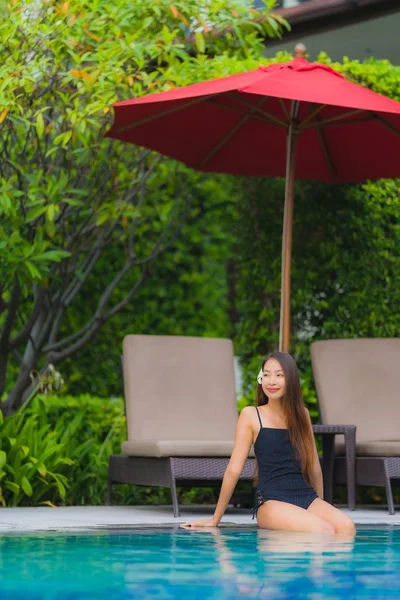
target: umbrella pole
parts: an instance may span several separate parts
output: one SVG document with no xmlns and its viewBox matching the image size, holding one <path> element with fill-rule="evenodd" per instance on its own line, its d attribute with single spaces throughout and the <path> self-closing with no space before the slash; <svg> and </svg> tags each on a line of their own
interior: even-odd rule
<svg viewBox="0 0 400 600">
<path fill-rule="evenodd" d="M 293 101 L 291 108 L 291 116 L 287 136 L 286 174 L 285 187 L 284 217 L 283 222 L 282 247 L 281 288 L 280 326 L 279 345 L 279 350 L 283 352 L 289 352 L 290 342 L 291 312 L 290 302 L 291 292 L 291 265 L 292 243 L 293 215 L 296 161 L 299 130 L 297 126 L 297 122 L 299 107 L 299 101 Z"/>
</svg>

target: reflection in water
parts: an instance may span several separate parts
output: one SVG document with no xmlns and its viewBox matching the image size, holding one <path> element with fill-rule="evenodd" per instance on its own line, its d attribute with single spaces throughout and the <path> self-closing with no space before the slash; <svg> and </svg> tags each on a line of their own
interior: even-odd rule
<svg viewBox="0 0 400 600">
<path fill-rule="evenodd" d="M 304 554 L 308 553 L 315 554 L 352 552 L 354 545 L 354 539 L 335 535 L 298 532 L 290 532 L 266 530 L 258 530 L 258 550 L 262 553 L 277 553 Z"/>
<path fill-rule="evenodd" d="M 9 536 L 0 538 L 0 552 L 1 600 L 23 600 L 71 600 L 77 598 L 95 598 L 99 600 L 120 600 L 128 598 L 176 598 L 225 600 L 252 599 L 269 600 L 337 598 L 341 600 L 363 598 L 400 598 L 400 531 L 396 529 L 358 531 L 355 542 L 336 536 L 224 527 L 219 529 L 185 530 L 181 529 L 145 530 L 130 532 L 106 532 L 87 535 L 52 535 Z"/>
<path fill-rule="evenodd" d="M 295 532 L 283 532 L 260 530 L 258 538 L 258 545 L 259 557 L 263 557 L 269 564 L 266 575 L 273 576 L 274 584 L 280 588 L 284 587 L 287 592 L 321 593 L 328 588 L 343 588 L 335 575 L 336 568 L 347 559 L 346 554 L 351 553 L 354 547 L 354 539 L 348 539 L 330 535 Z M 346 583 L 347 592 L 349 590 L 348 581 Z"/>
<path fill-rule="evenodd" d="M 235 544 L 235 539 L 239 543 L 238 532 L 234 535 L 228 531 L 224 532 L 219 529 L 199 529 L 190 532 L 201 533 L 214 540 L 217 551 L 217 557 L 222 573 L 231 576 L 230 583 L 234 581 L 238 592 L 246 597 L 269 598 L 306 597 L 310 594 L 322 592 L 328 587 L 337 587 L 338 579 L 330 574 L 338 565 L 354 547 L 354 539 L 322 534 L 277 531 L 258 529 L 246 545 L 246 553 L 243 552 L 243 536 L 240 544 Z M 249 571 L 249 563 L 253 562 L 254 570 Z M 345 585 L 349 592 L 349 580 Z"/>
</svg>

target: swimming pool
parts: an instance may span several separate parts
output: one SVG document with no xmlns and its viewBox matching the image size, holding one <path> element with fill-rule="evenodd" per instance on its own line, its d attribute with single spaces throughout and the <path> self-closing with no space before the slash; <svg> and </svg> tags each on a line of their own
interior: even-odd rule
<svg viewBox="0 0 400 600">
<path fill-rule="evenodd" d="M 0 536 L 0 599 L 54 600 L 99 599 L 103 600 L 184 598 L 188 600 L 213 599 L 217 600 L 252 599 L 280 600 L 293 599 L 333 599 L 400 598 L 400 529 L 360 529 L 354 542 L 309 534 L 264 531 L 255 529 L 224 527 L 214 531 L 188 531 L 180 529 L 145 529 L 125 531 L 110 531 L 73 534 L 52 533 Z"/>
</svg>

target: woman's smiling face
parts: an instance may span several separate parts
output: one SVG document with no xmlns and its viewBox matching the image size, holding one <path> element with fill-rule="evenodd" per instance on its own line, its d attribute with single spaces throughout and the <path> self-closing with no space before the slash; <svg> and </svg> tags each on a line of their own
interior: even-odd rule
<svg viewBox="0 0 400 600">
<path fill-rule="evenodd" d="M 273 399 L 279 399 L 284 396 L 286 389 L 285 376 L 282 368 L 279 362 L 273 358 L 269 358 L 264 365 L 262 375 L 262 389 L 267 397 Z"/>
</svg>

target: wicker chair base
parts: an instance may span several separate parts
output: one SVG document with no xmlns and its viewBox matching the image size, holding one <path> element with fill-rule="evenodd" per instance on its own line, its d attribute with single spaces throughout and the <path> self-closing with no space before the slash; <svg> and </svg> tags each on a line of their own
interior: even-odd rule
<svg viewBox="0 0 400 600">
<path fill-rule="evenodd" d="M 135 457 L 112 455 L 109 458 L 109 472 L 108 476 L 107 505 L 111 505 L 111 497 L 112 485 L 116 483 L 127 483 L 146 486 L 166 487 L 171 489 L 174 517 L 180 516 L 176 486 L 209 486 L 220 485 L 230 458 L 212 457 L 167 457 L 163 458 L 147 457 Z M 240 480 L 253 480 L 257 463 L 254 458 L 249 458 L 246 462 Z"/>
<path fill-rule="evenodd" d="M 400 482 L 400 458 L 396 457 L 356 457 L 356 475 L 355 479 L 356 485 L 363 486 L 370 486 L 385 487 L 389 514 L 394 516 L 395 512 L 391 485 L 393 480 L 398 485 Z M 344 457 L 335 457 L 334 479 L 339 485 L 347 483 L 346 472 L 346 462 Z"/>
</svg>

